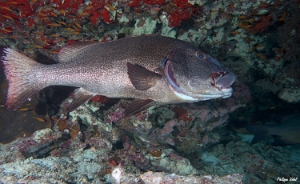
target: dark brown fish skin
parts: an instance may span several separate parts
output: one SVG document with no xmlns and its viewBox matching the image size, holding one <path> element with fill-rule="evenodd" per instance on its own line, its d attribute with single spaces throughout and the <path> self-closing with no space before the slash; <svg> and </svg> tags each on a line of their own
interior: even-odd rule
<svg viewBox="0 0 300 184">
<path fill-rule="evenodd" d="M 71 60 L 73 62 L 66 62 L 55 65 L 50 65 L 37 68 L 37 70 L 43 70 L 41 77 L 46 76 L 47 80 L 44 85 L 45 86 L 53 85 L 54 80 L 56 85 L 79 86 L 90 92 L 111 97 L 121 97 L 145 99 L 153 99 L 160 102 L 172 102 L 170 103 L 181 101 L 172 91 L 170 88 L 165 88 L 168 86 L 168 82 L 163 78 L 152 88 L 146 91 L 136 90 L 132 84 L 128 77 L 126 64 L 127 62 L 137 64 L 144 67 L 150 71 L 154 71 L 157 73 L 162 75 L 161 66 L 162 61 L 175 49 L 183 49 L 191 47 L 195 50 L 199 50 L 198 48 L 194 48 L 191 44 L 174 39 L 156 36 L 143 36 L 139 37 L 127 38 L 116 41 L 96 44 L 88 48 L 83 54 L 79 54 Z M 204 72 L 201 71 L 206 78 L 209 78 L 212 69 L 204 66 L 202 70 L 208 70 Z M 182 64 L 180 65 L 182 69 L 187 67 Z M 182 73 L 189 73 L 185 69 Z M 218 66 L 214 64 L 211 64 L 217 68 Z M 131 49 L 127 49 L 129 45 Z M 62 76 L 59 78 L 56 76 Z"/>
<path fill-rule="evenodd" d="M 276 136 L 273 144 L 271 145 L 278 146 L 283 146 L 288 145 L 299 144 L 300 142 L 300 115 L 292 115 L 294 116 L 290 116 L 287 118 L 280 124 L 272 126 L 262 125 L 249 125 L 245 128 L 251 133 L 255 134 L 255 136 L 250 144 L 254 144 L 270 136 Z"/>
<path fill-rule="evenodd" d="M 159 69 L 163 60 L 168 54 L 172 48 L 173 43 L 163 42 L 159 42 L 159 44 L 154 44 L 159 40 L 152 39 L 132 40 L 132 38 L 124 38 L 124 40 L 102 43 L 89 47 L 84 53 L 72 58 L 72 62 L 65 62 L 54 65 L 45 65 L 36 67 L 35 71 L 41 71 L 30 78 L 44 78 L 43 84 L 38 83 L 44 87 L 51 85 L 58 85 L 82 87 L 84 89 L 95 94 L 99 94 L 113 98 L 120 98 L 124 97 L 129 98 L 152 99 L 161 99 L 158 101 L 164 101 L 165 97 L 169 96 L 168 99 L 177 100 L 176 96 L 172 93 L 171 89 L 167 88 L 168 84 L 166 80 L 160 80 L 156 86 L 146 91 L 136 90 L 132 84 L 128 77 L 126 64 L 127 62 L 139 64 L 151 71 L 156 71 L 160 73 Z"/>
<path fill-rule="evenodd" d="M 46 75 L 47 81 L 42 85 L 46 86 L 53 85 L 54 80 L 56 85 L 75 86 L 79 86 L 92 93 L 99 94 L 113 98 L 115 97 L 119 98 L 121 97 L 147 99 L 160 99 L 161 102 L 172 100 L 170 101 L 175 101 L 178 99 L 172 92 L 170 88 L 165 87 L 169 85 L 166 80 L 162 80 L 153 88 L 146 91 L 140 91 L 135 89 L 132 84 L 127 75 L 127 70 L 126 63 L 128 62 L 138 64 L 151 71 L 155 71 L 160 74 L 162 74 L 160 70 L 162 61 L 169 54 L 173 47 L 175 47 L 173 40 L 163 42 L 158 39 L 162 38 L 148 36 L 152 39 L 140 39 L 143 37 L 127 38 L 117 41 L 102 43 L 89 47 L 84 54 L 78 55 L 72 59 L 72 62 L 66 62 L 55 65 L 50 65 L 37 68 L 37 70 L 42 70 L 40 78 Z M 186 44 L 182 42 L 182 48 Z M 58 79 L 57 76 L 63 76 Z M 164 100 L 168 95 L 168 99 Z"/>
<path fill-rule="evenodd" d="M 78 95 L 82 97 L 81 103 L 95 95 L 100 94 L 112 98 L 126 98 L 149 99 L 162 103 L 171 103 L 190 102 L 222 97 L 229 97 L 232 92 L 230 85 L 234 82 L 235 76 L 225 69 L 214 59 L 207 55 L 205 59 L 200 58 L 195 54 L 200 51 L 198 48 L 186 42 L 175 39 L 159 36 L 139 36 L 102 43 L 84 43 L 63 48 L 59 55 L 59 63 L 51 65 L 42 65 L 11 49 L 4 49 L 4 55 L 2 51 L 1 59 L 4 64 L 5 72 L 6 76 L 10 83 L 6 108 L 15 110 L 28 98 L 30 98 L 43 88 L 52 85 L 58 85 L 80 87 Z M 149 83 L 150 88 L 146 90 L 138 90 L 128 75 L 128 63 L 142 67 L 162 77 L 149 77 L 149 80 L 156 80 Z M 174 75 L 180 87 L 185 94 L 193 99 L 188 99 L 182 98 L 175 94 L 163 72 L 162 63 L 167 56 L 172 64 Z M 191 89 L 191 85 L 186 84 L 194 75 L 198 75 L 194 79 L 194 83 L 201 86 L 201 90 L 197 89 Z M 224 84 L 225 92 L 211 85 L 214 81 L 217 85 L 217 80 Z M 213 80 L 211 76 L 214 73 L 227 73 L 229 80 L 218 75 Z"/>
</svg>

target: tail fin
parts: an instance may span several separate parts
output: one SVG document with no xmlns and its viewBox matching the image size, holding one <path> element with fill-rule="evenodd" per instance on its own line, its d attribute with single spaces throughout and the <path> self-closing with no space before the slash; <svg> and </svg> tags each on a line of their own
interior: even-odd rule
<svg viewBox="0 0 300 184">
<path fill-rule="evenodd" d="M 34 85 L 34 81 L 30 80 L 30 76 L 34 70 L 33 71 L 33 66 L 40 65 L 40 64 L 22 54 L 21 54 L 16 51 L 12 49 L 0 46 L 0 63 L 2 63 L 6 77 L 9 82 L 9 86 L 7 96 L 7 100 L 5 105 L 7 109 L 12 110 L 16 110 L 25 100 L 29 100 L 38 93 L 40 89 L 35 89 L 37 85 Z"/>
<path fill-rule="evenodd" d="M 249 125 L 245 127 L 247 128 L 246 129 L 250 132 L 254 134 L 254 137 L 251 143 L 252 144 L 254 144 L 264 139 L 269 136 L 269 132 L 268 131 L 269 127 L 265 125 Z"/>
</svg>

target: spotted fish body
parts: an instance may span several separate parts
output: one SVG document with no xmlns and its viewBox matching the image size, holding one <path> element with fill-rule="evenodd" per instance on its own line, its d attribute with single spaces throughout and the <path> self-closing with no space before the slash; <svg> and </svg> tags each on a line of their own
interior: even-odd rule
<svg viewBox="0 0 300 184">
<path fill-rule="evenodd" d="M 15 110 L 27 99 L 38 93 L 41 89 L 52 85 L 73 86 L 78 88 L 75 92 L 74 101 L 70 108 L 72 110 L 89 99 L 96 95 L 103 95 L 112 98 L 131 98 L 140 99 L 139 103 L 134 104 L 134 111 L 152 102 L 165 103 L 171 103 L 192 102 L 223 97 L 224 98 L 231 96 L 232 92 L 231 86 L 236 77 L 230 72 L 222 67 L 217 60 L 206 54 L 191 44 L 176 39 L 159 36 L 144 36 L 125 38 L 115 41 L 99 43 L 82 42 L 64 47 L 60 52 L 58 56 L 59 63 L 51 65 L 43 65 L 9 48 L 2 48 L 1 59 L 3 63 L 6 76 L 9 81 L 9 88 L 6 106 L 9 109 Z"/>
</svg>

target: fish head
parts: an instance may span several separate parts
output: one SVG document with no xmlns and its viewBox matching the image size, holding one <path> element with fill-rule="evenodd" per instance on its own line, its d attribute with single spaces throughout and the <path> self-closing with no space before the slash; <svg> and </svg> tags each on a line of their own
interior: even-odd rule
<svg viewBox="0 0 300 184">
<path fill-rule="evenodd" d="M 227 98 L 231 96 L 233 91 L 231 87 L 235 80 L 235 75 L 226 69 L 214 58 L 202 51 L 195 47 L 190 48 L 178 48 L 171 51 L 168 56 L 163 63 L 164 74 L 169 83 L 170 87 L 176 95 L 184 101 L 188 101 L 192 102 L 212 99 L 219 98 Z"/>
</svg>

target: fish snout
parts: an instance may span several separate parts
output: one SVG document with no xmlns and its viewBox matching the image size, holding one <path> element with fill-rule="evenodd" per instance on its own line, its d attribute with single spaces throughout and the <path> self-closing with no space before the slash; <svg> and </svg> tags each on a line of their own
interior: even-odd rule
<svg viewBox="0 0 300 184">
<path fill-rule="evenodd" d="M 211 74 L 212 81 L 211 85 L 215 87 L 221 91 L 225 89 L 229 89 L 234 82 L 236 77 L 235 76 L 233 73 L 227 71 L 224 71 L 220 72 L 215 72 Z"/>
</svg>

